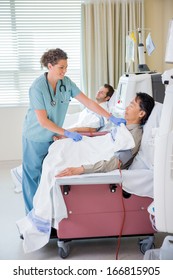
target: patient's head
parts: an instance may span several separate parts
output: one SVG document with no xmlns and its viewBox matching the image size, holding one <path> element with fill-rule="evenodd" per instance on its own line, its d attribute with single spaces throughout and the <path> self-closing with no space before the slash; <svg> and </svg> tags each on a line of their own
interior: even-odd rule
<svg viewBox="0 0 173 280">
<path fill-rule="evenodd" d="M 144 125 L 147 120 L 154 106 L 154 99 L 149 95 L 145 93 L 140 92 L 136 94 L 136 96 L 130 103 L 127 107 L 125 111 L 125 118 L 127 122 L 127 124 L 139 124 Z"/>
<path fill-rule="evenodd" d="M 113 94 L 114 93 L 114 89 L 111 85 L 107 84 L 104 84 L 104 86 L 102 86 L 99 90 L 96 95 L 96 99 L 97 103 L 101 103 L 104 102 L 109 101 L 109 100 Z"/>
</svg>

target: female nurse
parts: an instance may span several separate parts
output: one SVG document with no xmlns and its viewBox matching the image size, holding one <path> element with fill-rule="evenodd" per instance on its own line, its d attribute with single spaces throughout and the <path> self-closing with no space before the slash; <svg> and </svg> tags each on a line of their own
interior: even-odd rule
<svg viewBox="0 0 173 280">
<path fill-rule="evenodd" d="M 81 135 L 75 132 L 71 132 L 63 129 L 62 127 L 68 107 L 71 98 L 75 98 L 85 106 L 91 110 L 109 119 L 114 123 L 118 124 L 125 121 L 122 119 L 118 119 L 111 115 L 83 93 L 69 77 L 65 76 L 68 64 L 67 62 L 68 58 L 66 53 L 58 48 L 56 49 L 51 49 L 44 53 L 41 58 L 41 65 L 47 68 L 48 72 L 44 73 L 34 81 L 29 90 L 29 108 L 25 118 L 23 130 L 23 177 L 22 182 L 23 194 L 26 212 L 27 214 L 33 207 L 33 198 L 38 186 L 42 170 L 42 164 L 43 160 L 47 154 L 49 146 L 52 144 L 54 135 L 58 134 L 63 135 L 76 141 L 80 141 L 83 137 Z"/>
</svg>

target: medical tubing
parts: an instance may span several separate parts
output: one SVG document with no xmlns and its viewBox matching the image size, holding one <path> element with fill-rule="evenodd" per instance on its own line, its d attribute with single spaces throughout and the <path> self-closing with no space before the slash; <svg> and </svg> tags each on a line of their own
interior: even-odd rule
<svg viewBox="0 0 173 280">
<path fill-rule="evenodd" d="M 123 216 L 121 228 L 120 233 L 118 237 L 118 242 L 116 250 L 116 260 L 118 260 L 118 255 L 120 247 L 121 239 L 122 234 L 125 222 L 126 215 L 124 202 L 123 195 L 123 190 L 122 186 L 123 187 L 122 183 L 119 184 L 121 191 L 121 199 L 123 210 Z M 118 168 L 120 173 L 121 178 L 122 178 L 121 163 L 119 160 Z"/>
</svg>

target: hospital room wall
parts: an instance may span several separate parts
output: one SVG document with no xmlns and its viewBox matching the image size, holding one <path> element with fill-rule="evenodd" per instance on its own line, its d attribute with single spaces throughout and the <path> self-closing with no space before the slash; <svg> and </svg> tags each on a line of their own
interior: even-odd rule
<svg viewBox="0 0 173 280">
<path fill-rule="evenodd" d="M 21 152 L 22 146 L 21 141 L 22 125 L 23 121 L 26 111 L 27 107 L 1 107 L 0 110 L 0 129 L 1 133 L 0 140 L 0 161 L 11 160 L 20 160 L 21 158 Z"/>
<path fill-rule="evenodd" d="M 156 47 L 155 51 L 151 54 L 151 56 L 146 55 L 146 64 L 149 66 L 150 70 L 156 70 L 157 72 L 161 72 L 161 73 L 168 69 L 173 68 L 173 64 L 166 64 L 164 60 L 165 56 L 166 45 L 169 25 L 169 21 L 173 18 L 173 0 L 145 0 L 145 28 L 149 28 L 150 30 L 153 41 Z M 146 33 L 145 35 L 149 34 L 148 33 L 148 29 Z"/>
</svg>

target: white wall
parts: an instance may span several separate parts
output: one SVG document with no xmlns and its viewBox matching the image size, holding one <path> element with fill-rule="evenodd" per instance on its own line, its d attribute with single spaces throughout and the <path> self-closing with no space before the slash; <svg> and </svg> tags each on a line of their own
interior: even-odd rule
<svg viewBox="0 0 173 280">
<path fill-rule="evenodd" d="M 22 132 L 22 128 L 24 117 L 26 113 L 27 107 L 10 107 L 4 108 L 6 107 L 1 107 L 0 110 L 0 129 L 1 133 L 0 142 L 0 161 L 7 160 L 20 160 L 21 158 L 22 136 L 21 138 Z"/>
<path fill-rule="evenodd" d="M 171 0 L 145 0 L 144 7 L 145 5 L 145 27 L 150 29 L 151 31 L 152 38 L 156 47 L 155 51 L 151 54 L 151 56 L 146 55 L 146 62 L 150 69 L 152 70 L 156 70 L 157 72 L 161 72 L 161 73 L 168 69 L 172 68 L 172 64 L 165 63 L 165 57 L 167 38 L 168 34 L 169 22 L 173 17 L 173 1 Z M 146 34 L 144 35 L 147 35 L 147 31 Z"/>
<path fill-rule="evenodd" d="M 27 107 L 0 107 L 0 157 L 0 161 L 9 160 L 21 160 L 22 156 L 22 129 L 23 123 L 27 109 Z M 68 113 L 74 113 L 81 110 L 81 106 L 78 102 L 77 104 L 70 104 L 69 108 Z"/>
</svg>

